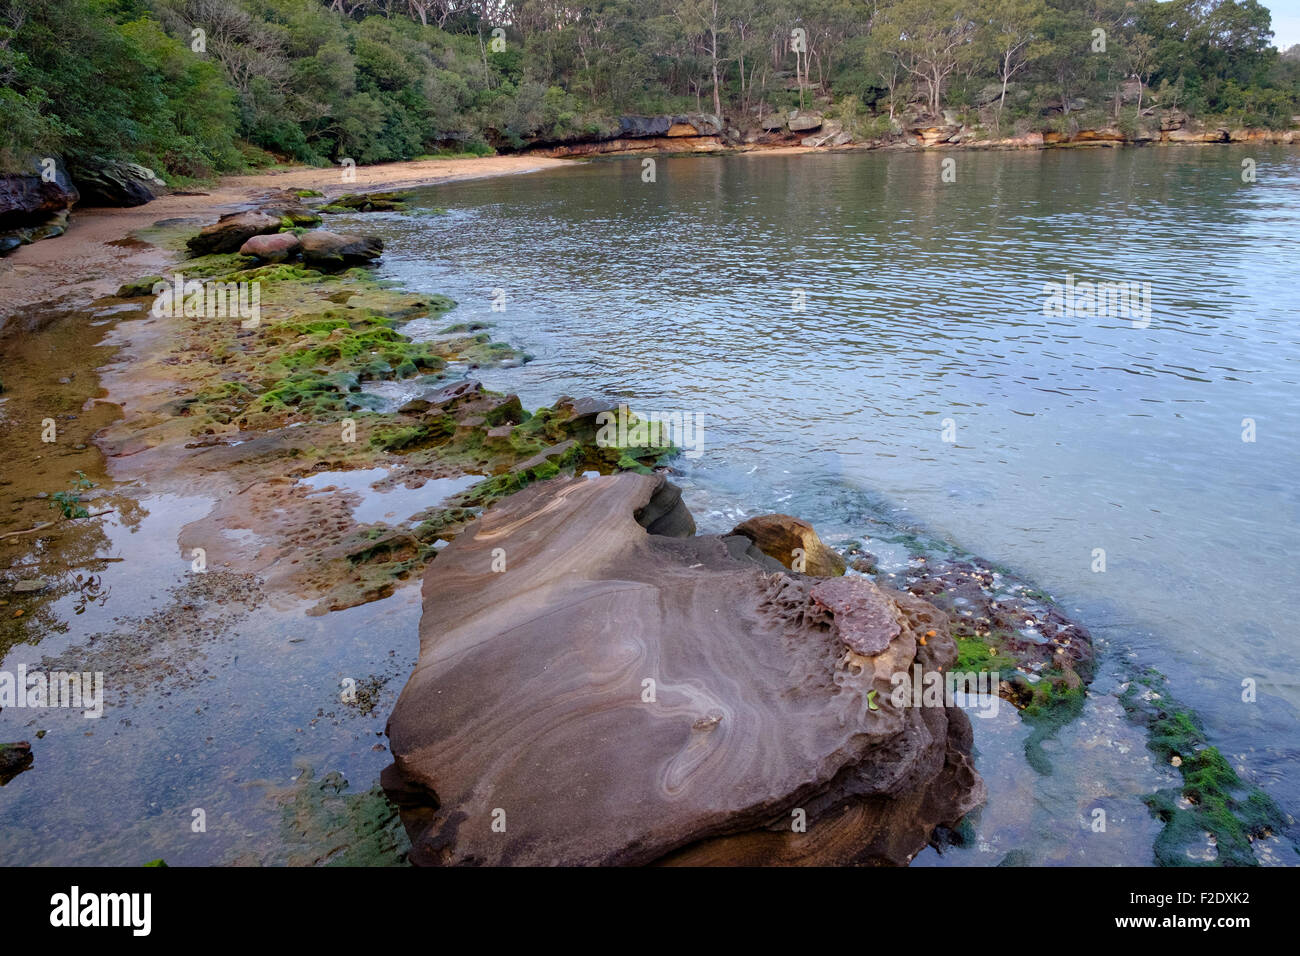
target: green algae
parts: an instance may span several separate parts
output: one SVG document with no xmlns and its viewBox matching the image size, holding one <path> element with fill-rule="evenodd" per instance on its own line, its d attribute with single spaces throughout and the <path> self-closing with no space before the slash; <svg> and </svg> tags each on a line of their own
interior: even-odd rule
<svg viewBox="0 0 1300 956">
<path fill-rule="evenodd" d="M 451 541 L 470 522 L 479 515 L 478 509 L 456 507 L 429 509 L 416 516 L 420 521 L 413 533 L 417 540 L 425 544 L 431 544 L 438 540 Z"/>
<path fill-rule="evenodd" d="M 985 672 L 1012 672 L 1018 667 L 1018 662 L 1012 655 L 999 652 L 995 646 L 978 637 L 956 637 L 958 656 L 952 670 L 978 673 Z"/>
<path fill-rule="evenodd" d="M 312 769 L 299 764 L 302 771 L 292 790 L 281 797 L 281 836 L 288 853 L 288 865 L 329 866 L 401 866 L 406 864 L 409 843 L 395 807 L 377 783 L 364 792 L 349 792 L 349 783 L 340 773 L 332 772 L 317 780 Z"/>
<path fill-rule="evenodd" d="M 1210 745 L 1200 719 L 1193 711 L 1179 704 L 1168 692 L 1166 677 L 1152 668 L 1131 680 L 1119 699 L 1129 717 L 1147 730 L 1149 750 L 1180 771 L 1183 786 L 1161 789 L 1145 799 L 1150 810 L 1164 825 L 1153 847 L 1156 862 L 1163 866 L 1258 866 L 1252 843 L 1285 832 L 1289 821 L 1275 802 L 1263 790 L 1243 780 L 1217 748 Z M 1211 837 L 1215 853 L 1212 857 L 1205 850 Z"/>
<path fill-rule="evenodd" d="M 1053 668 L 1040 671 L 1037 682 L 1031 682 L 1025 674 L 1016 672 L 1010 681 L 1014 694 L 1018 695 L 1021 718 L 1031 728 L 1024 745 L 1026 760 L 1036 772 L 1046 775 L 1052 773 L 1052 764 L 1043 747 L 1044 742 L 1055 738 L 1059 731 L 1082 714 L 1087 698 L 1087 689 L 1080 676 L 1071 669 Z"/>
</svg>

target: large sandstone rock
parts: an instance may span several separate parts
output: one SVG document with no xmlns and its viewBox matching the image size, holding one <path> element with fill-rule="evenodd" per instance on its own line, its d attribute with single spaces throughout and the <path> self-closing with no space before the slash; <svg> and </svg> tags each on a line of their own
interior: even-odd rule
<svg viewBox="0 0 1300 956">
<path fill-rule="evenodd" d="M 724 127 L 720 118 L 711 114 L 693 113 L 687 114 L 652 116 L 637 116 L 629 115 L 619 117 L 619 129 L 615 138 L 640 138 L 720 136 Z"/>
<path fill-rule="evenodd" d="M 794 568 L 794 563 L 800 559 L 798 552 L 802 552 L 803 572 L 812 576 L 829 577 L 845 574 L 846 564 L 842 557 L 823 543 L 812 526 L 803 520 L 785 514 L 767 514 L 749 519 L 736 526 L 731 533 L 749 537 L 759 549 L 788 568 Z"/>
<path fill-rule="evenodd" d="M 0 255 L 4 255 L 24 244 L 62 234 L 66 229 L 70 209 L 81 197 L 64 170 L 56 164 L 54 179 L 48 182 L 39 174 L 19 174 L 0 176 Z M 34 169 L 40 165 L 34 158 L 31 163 Z"/>
<path fill-rule="evenodd" d="M 531 486 L 497 504 L 441 551 L 425 573 L 420 657 L 387 725 L 394 760 L 381 779 L 412 840 L 411 860 L 418 864 L 906 864 L 940 826 L 952 826 L 984 798 L 983 785 L 972 766 L 970 722 L 958 708 L 897 706 L 889 699 L 894 674 L 948 669 L 957 655 L 943 612 L 910 594 L 882 592 L 860 577 L 819 601 L 816 579 L 776 571 L 731 547 L 739 538 L 650 534 L 668 503 L 663 476 L 625 473 L 591 479 L 561 478 Z M 805 833 L 791 825 L 806 816 Z"/>
<path fill-rule="evenodd" d="M 823 117 L 820 113 L 812 112 L 802 112 L 797 110 L 790 113 L 787 121 L 787 125 L 791 132 L 805 132 L 820 128 L 823 123 Z"/>
<path fill-rule="evenodd" d="M 138 164 L 94 158 L 77 164 L 72 168 L 72 176 L 81 193 L 81 203 L 86 206 L 131 207 L 145 204 L 153 200 L 166 188 L 166 184 L 151 170 Z"/>
<path fill-rule="evenodd" d="M 368 262 L 381 256 L 383 247 L 382 240 L 377 237 L 339 234 L 323 230 L 315 230 L 301 235 L 301 250 L 304 261 L 312 267 L 329 270 Z"/>
<path fill-rule="evenodd" d="M 203 228 L 199 233 L 188 240 L 187 247 L 193 255 L 236 252 L 245 242 L 253 236 L 278 232 L 282 225 L 279 218 L 256 211 L 248 211 L 224 215 L 215 223 Z"/>
<path fill-rule="evenodd" d="M 253 236 L 244 242 L 238 250 L 241 255 L 253 256 L 265 262 L 276 263 L 286 261 L 297 254 L 301 244 L 299 238 L 291 233 L 272 233 Z"/>
</svg>

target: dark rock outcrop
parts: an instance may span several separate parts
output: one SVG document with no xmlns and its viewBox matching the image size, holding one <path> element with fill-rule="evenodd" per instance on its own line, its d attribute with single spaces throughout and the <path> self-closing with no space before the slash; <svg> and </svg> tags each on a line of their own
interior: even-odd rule
<svg viewBox="0 0 1300 956">
<path fill-rule="evenodd" d="M 47 183 L 40 175 L 12 175 L 0 176 L 0 229 L 8 229 L 20 226 L 29 226 L 47 219 L 56 213 L 70 209 L 79 199 L 79 192 L 62 169 L 56 169 L 55 178 Z"/>
<path fill-rule="evenodd" d="M 155 175 L 153 171 L 134 163 L 96 159 L 92 159 L 74 164 L 71 174 L 81 193 L 81 204 L 88 206 L 129 207 L 145 204 L 155 199 L 167 185 Z"/>
<path fill-rule="evenodd" d="M 217 253 L 226 253 L 238 251 L 245 242 L 254 236 L 279 232 L 282 224 L 278 217 L 257 211 L 245 211 L 221 216 L 217 222 L 205 227 L 187 242 L 188 250 L 195 256 Z"/>
<path fill-rule="evenodd" d="M 722 124 L 719 118 L 709 114 L 698 113 L 694 114 L 648 116 L 636 116 L 628 115 L 619 117 L 619 130 L 615 138 L 639 138 L 717 136 L 722 133 Z"/>
<path fill-rule="evenodd" d="M 39 174 L 20 174 L 0 176 L 0 256 L 22 245 L 61 234 L 66 228 L 70 208 L 81 198 L 78 191 L 62 168 L 56 166 L 54 178 L 48 182 Z"/>
<path fill-rule="evenodd" d="M 30 743 L 26 741 L 8 743 L 0 743 L 0 786 L 5 785 L 18 775 L 32 766 L 33 760 Z"/>
<path fill-rule="evenodd" d="M 906 864 L 940 826 L 953 826 L 984 798 L 983 784 L 970 761 L 970 721 L 955 706 L 896 706 L 890 699 L 893 674 L 949 669 L 957 656 L 945 615 L 921 599 L 849 581 L 857 598 L 889 617 L 898 630 L 877 655 L 860 655 L 832 609 L 811 594 L 818 581 L 750 559 L 742 536 L 667 536 L 649 533 L 636 516 L 654 526 L 679 509 L 662 476 L 625 473 L 591 479 L 557 477 L 507 497 L 458 535 L 431 564 L 425 578 L 420 658 L 387 725 L 394 759 L 381 781 L 400 810 L 417 864 Z"/>
</svg>

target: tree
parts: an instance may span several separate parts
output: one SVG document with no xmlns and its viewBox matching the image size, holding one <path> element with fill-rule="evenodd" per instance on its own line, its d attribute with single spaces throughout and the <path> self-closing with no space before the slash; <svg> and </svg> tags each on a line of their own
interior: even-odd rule
<svg viewBox="0 0 1300 956">
<path fill-rule="evenodd" d="M 1009 82 L 1043 54 L 1045 46 L 1040 37 L 1047 9 L 1044 0 L 992 0 L 986 15 L 985 28 L 988 32 L 988 42 L 997 56 L 997 75 L 1002 85 L 998 103 L 997 120 L 999 128 Z"/>
<path fill-rule="evenodd" d="M 968 12 L 971 6 L 969 0 L 901 0 L 880 13 L 878 22 L 884 48 L 894 53 L 905 70 L 920 81 L 926 91 L 928 108 L 931 115 L 939 115 L 944 86 L 950 76 L 972 56 L 976 24 Z"/>
</svg>

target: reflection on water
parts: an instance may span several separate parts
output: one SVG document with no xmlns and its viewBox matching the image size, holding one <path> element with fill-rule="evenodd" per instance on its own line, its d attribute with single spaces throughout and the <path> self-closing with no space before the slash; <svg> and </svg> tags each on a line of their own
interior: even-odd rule
<svg viewBox="0 0 1300 956">
<path fill-rule="evenodd" d="M 942 184 L 938 154 L 892 153 L 659 159 L 657 183 L 642 183 L 639 163 L 618 161 L 426 190 L 421 201 L 451 210 L 444 216 L 366 218 L 388 240 L 385 274 L 461 302 L 453 321 L 496 321 L 500 337 L 537 356 L 524 369 L 484 371 L 486 385 L 518 391 L 530 407 L 570 392 L 625 397 L 645 409 L 706 412 L 706 454 L 685 466 L 688 498 L 705 530 L 729 529 L 738 515 L 775 509 L 807 516 L 830 537 L 861 537 L 878 517 L 914 522 L 994 561 L 1019 569 L 1081 614 L 1094 632 L 1170 675 L 1178 695 L 1204 713 L 1213 737 L 1293 811 L 1300 803 L 1295 771 L 1300 640 L 1288 607 L 1298 579 L 1287 558 L 1300 524 L 1298 383 L 1300 347 L 1294 292 L 1300 277 L 1300 155 L 1284 148 L 1143 149 L 959 154 L 956 183 Z M 1044 283 L 1151 282 L 1151 319 L 1090 315 L 1044 316 Z M 1247 154 L 1259 163 L 1258 183 L 1242 184 L 1239 161 Z M 1260 702 L 1242 704 L 1241 682 L 1258 681 Z M 494 289 L 505 290 L 505 312 L 491 311 Z M 1251 419 L 1256 441 L 1242 441 Z"/>
</svg>

